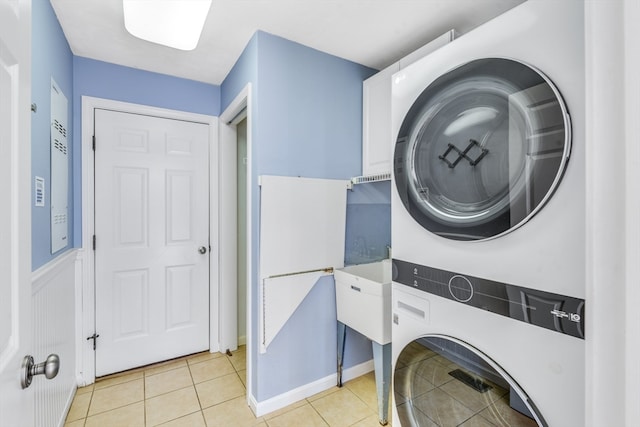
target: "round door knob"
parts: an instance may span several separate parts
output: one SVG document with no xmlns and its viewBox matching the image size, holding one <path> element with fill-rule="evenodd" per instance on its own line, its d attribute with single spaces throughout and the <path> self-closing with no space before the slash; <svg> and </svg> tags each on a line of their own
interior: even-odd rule
<svg viewBox="0 0 640 427">
<path fill-rule="evenodd" d="M 44 362 L 35 365 L 34 358 L 28 354 L 23 360 L 22 367 L 21 384 L 23 389 L 29 387 L 32 381 L 33 376 L 38 375 L 43 375 L 48 379 L 52 379 L 57 376 L 58 372 L 59 372 L 60 362 L 58 355 L 54 354 L 50 354 Z"/>
<path fill-rule="evenodd" d="M 205 254 L 207 252 L 207 248 L 205 246 L 201 246 L 200 248 L 199 246 L 198 252 L 201 254 Z"/>
</svg>

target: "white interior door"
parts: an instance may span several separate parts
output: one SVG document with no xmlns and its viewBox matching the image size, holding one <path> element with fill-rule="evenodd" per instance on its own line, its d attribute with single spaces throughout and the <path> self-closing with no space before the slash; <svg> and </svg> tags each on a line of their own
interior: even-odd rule
<svg viewBox="0 0 640 427">
<path fill-rule="evenodd" d="M 96 377 L 208 349 L 209 345 L 209 188 L 208 152 L 209 127 L 205 124 L 95 109 L 95 212 L 96 256 L 95 262 L 97 347 L 96 352 Z"/>
<path fill-rule="evenodd" d="M 0 257 L 0 426 L 29 426 L 34 424 L 34 406 L 33 387 L 22 390 L 20 383 L 20 370 L 22 359 L 31 349 L 31 282 L 30 181 L 30 89 L 31 21 L 30 0 L 0 0 L 0 201 Z M 34 386 L 39 383 L 41 379 L 34 379 Z"/>
</svg>

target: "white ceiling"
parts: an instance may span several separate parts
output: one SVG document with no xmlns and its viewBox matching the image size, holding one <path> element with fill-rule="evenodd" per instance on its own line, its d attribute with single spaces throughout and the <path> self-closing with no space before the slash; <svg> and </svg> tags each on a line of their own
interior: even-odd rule
<svg viewBox="0 0 640 427">
<path fill-rule="evenodd" d="M 259 30 L 283 37 L 327 53 L 377 69 L 382 69 L 451 28 L 463 34 L 525 0 L 213 0 L 201 39 L 196 49 L 188 52 L 171 49 L 135 38 L 125 30 L 122 12 L 122 0 L 50 0 L 74 55 L 218 85 L 222 82 L 254 33 Z"/>
</svg>

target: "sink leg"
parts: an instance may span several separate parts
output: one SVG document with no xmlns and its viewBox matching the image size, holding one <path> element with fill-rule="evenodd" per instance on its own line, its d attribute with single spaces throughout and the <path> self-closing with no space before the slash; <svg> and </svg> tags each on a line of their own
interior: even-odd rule
<svg viewBox="0 0 640 427">
<path fill-rule="evenodd" d="M 337 386 L 342 388 L 342 377 L 344 353 L 345 349 L 346 331 L 346 325 L 340 322 L 337 322 L 337 337 L 338 341 L 337 358 Z"/>
<path fill-rule="evenodd" d="M 373 341 L 372 342 L 376 385 L 378 406 L 379 422 L 382 425 L 386 425 L 388 421 L 389 395 L 389 390 L 391 378 L 391 343 L 383 345 Z"/>
</svg>

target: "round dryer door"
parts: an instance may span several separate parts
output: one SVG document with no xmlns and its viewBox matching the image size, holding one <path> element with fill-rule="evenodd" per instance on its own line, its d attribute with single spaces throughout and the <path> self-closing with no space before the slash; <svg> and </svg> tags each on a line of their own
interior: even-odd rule
<svg viewBox="0 0 640 427">
<path fill-rule="evenodd" d="M 394 397 L 398 416 L 402 426 L 427 426 L 431 427 L 458 426 L 507 426 L 530 427 L 547 425 L 531 401 L 517 383 L 493 361 L 475 349 L 460 341 L 449 337 L 434 335 L 420 338 L 412 342 L 402 350 L 397 360 L 394 375 Z"/>
<path fill-rule="evenodd" d="M 426 229 L 443 237 L 459 240 L 479 240 L 497 237 L 520 226 L 541 209 L 560 181 L 570 153 L 571 137 L 569 115 L 559 92 L 548 78 L 532 67 L 510 59 L 490 58 L 472 61 L 453 70 L 433 81 L 420 95 L 409 110 L 400 128 L 394 152 L 394 176 L 399 196 L 411 216 Z"/>
</svg>

